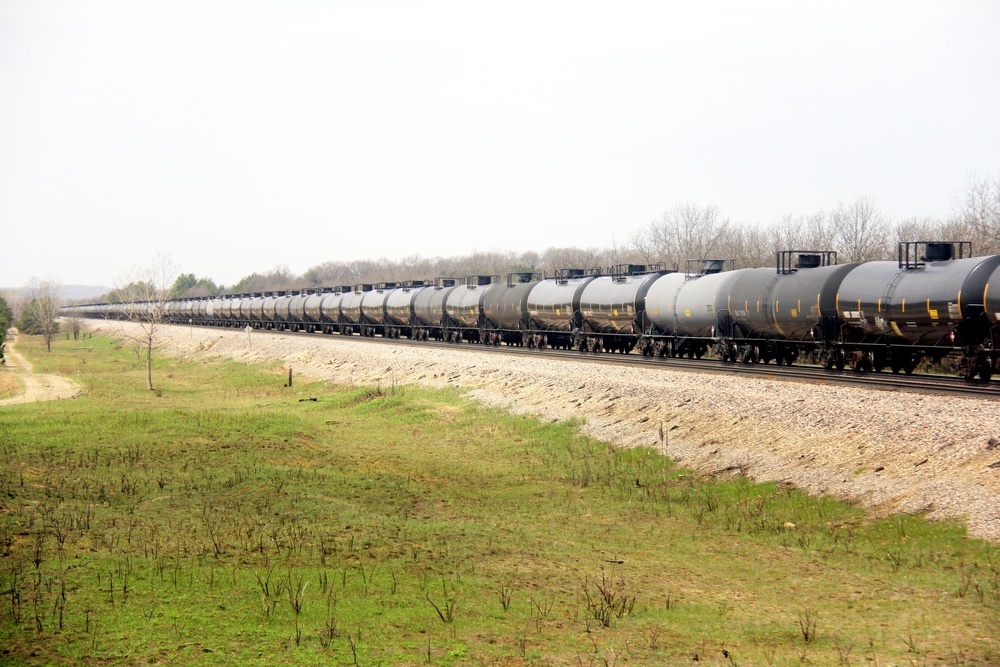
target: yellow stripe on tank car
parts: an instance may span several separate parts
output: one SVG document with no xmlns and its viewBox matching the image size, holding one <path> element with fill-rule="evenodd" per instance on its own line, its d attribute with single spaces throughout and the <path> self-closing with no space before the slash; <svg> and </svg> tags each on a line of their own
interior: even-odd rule
<svg viewBox="0 0 1000 667">
<path fill-rule="evenodd" d="M 877 309 L 880 314 L 882 311 L 882 300 L 880 297 L 878 301 L 878 305 Z"/>
<path fill-rule="evenodd" d="M 905 298 L 903 298 L 901 304 L 901 312 L 904 313 L 905 313 Z"/>
<path fill-rule="evenodd" d="M 987 283 L 984 289 L 983 298 L 983 303 L 984 309 L 985 309 L 987 302 L 987 295 L 989 287 L 989 283 Z"/>
<path fill-rule="evenodd" d="M 960 315 L 962 312 L 961 299 L 961 295 L 962 293 L 960 289 L 957 296 L 957 303 Z M 985 300 L 984 302 L 984 307 L 985 305 Z"/>
<path fill-rule="evenodd" d="M 901 337 L 903 336 L 903 335 L 899 328 L 897 324 L 893 321 L 891 324 L 892 329 Z"/>
</svg>

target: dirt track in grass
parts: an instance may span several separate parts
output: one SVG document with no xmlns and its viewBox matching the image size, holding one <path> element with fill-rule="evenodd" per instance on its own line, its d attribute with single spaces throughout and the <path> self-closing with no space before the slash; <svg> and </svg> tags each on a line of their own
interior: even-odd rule
<svg viewBox="0 0 1000 667">
<path fill-rule="evenodd" d="M 81 394 L 81 388 L 77 383 L 67 378 L 56 375 L 35 373 L 31 364 L 13 348 L 20 335 L 13 328 L 5 346 L 5 352 L 6 363 L 1 372 L 8 372 L 16 374 L 23 381 L 24 390 L 21 394 L 8 398 L 0 400 L 0 406 L 73 398 Z"/>
</svg>

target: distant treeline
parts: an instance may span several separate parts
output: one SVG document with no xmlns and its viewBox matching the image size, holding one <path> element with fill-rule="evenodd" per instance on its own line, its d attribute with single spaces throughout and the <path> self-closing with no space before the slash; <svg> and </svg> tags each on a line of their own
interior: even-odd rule
<svg viewBox="0 0 1000 667">
<path fill-rule="evenodd" d="M 783 250 L 835 250 L 840 263 L 896 258 L 897 241 L 946 240 L 972 241 L 975 255 L 1000 253 L 1000 178 L 970 176 L 966 191 L 955 197 L 952 214 L 946 218 L 909 218 L 895 223 L 881 212 L 874 197 L 861 196 L 830 211 L 801 216 L 788 216 L 770 226 L 733 222 L 714 205 L 685 204 L 676 206 L 637 232 L 625 245 L 606 248 L 553 247 L 541 252 L 478 252 L 464 256 L 425 258 L 417 255 L 396 260 L 380 259 L 324 262 L 296 276 L 283 265 L 266 272 L 254 272 L 231 286 L 218 285 L 210 278 L 182 273 L 171 288 L 171 298 L 177 298 L 413 280 L 431 280 L 441 276 L 462 277 L 478 274 L 501 275 L 513 272 L 533 271 L 551 276 L 558 268 L 604 268 L 623 263 L 648 264 L 660 262 L 683 269 L 685 260 L 695 258 L 733 259 L 737 268 L 774 265 L 776 252 Z M 106 299 L 116 300 L 114 291 Z"/>
</svg>

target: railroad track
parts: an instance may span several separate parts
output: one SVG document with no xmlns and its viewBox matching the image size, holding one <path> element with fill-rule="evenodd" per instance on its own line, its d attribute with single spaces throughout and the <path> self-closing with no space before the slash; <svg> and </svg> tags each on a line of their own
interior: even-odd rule
<svg viewBox="0 0 1000 667">
<path fill-rule="evenodd" d="M 812 384 L 862 386 L 876 390 L 956 395 L 1000 400 L 1000 382 L 967 381 L 960 378 L 926 374 L 900 375 L 888 373 L 858 373 L 850 370 L 831 371 L 815 366 L 779 366 L 768 364 L 749 364 L 722 362 L 716 359 L 652 358 L 631 354 L 597 353 L 548 349 L 544 350 L 504 345 L 494 346 L 466 343 L 458 344 L 434 341 L 416 341 L 405 339 L 366 338 L 352 335 L 349 340 L 379 345 L 413 346 L 422 349 L 433 348 L 452 351 L 468 351 L 491 354 L 514 355 L 588 363 L 630 366 L 704 373 L 753 376 L 782 381 L 808 382 Z M 271 330 L 267 333 L 313 338 L 323 334 Z"/>
</svg>

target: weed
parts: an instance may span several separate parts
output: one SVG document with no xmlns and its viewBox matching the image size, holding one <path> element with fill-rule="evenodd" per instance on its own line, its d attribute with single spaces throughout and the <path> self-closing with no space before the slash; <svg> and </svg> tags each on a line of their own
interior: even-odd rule
<svg viewBox="0 0 1000 667">
<path fill-rule="evenodd" d="M 492 588 L 498 597 L 503 610 L 505 612 L 509 609 L 512 599 L 514 588 L 511 582 L 507 579 L 503 579 L 498 586 Z"/>
<path fill-rule="evenodd" d="M 581 588 L 584 600 L 584 606 L 587 612 L 604 627 L 609 627 L 611 622 L 612 618 L 620 618 L 632 612 L 636 599 L 635 595 L 629 596 L 624 578 L 616 575 L 616 568 L 612 566 L 610 574 L 602 566 L 600 580 L 592 580 L 586 575 L 581 583 Z"/>
<path fill-rule="evenodd" d="M 453 583 L 450 587 L 442 575 L 441 579 L 442 597 L 439 604 L 434 601 L 426 591 L 425 596 L 427 600 L 435 610 L 442 623 L 451 624 L 454 620 L 457 604 Z"/>
<path fill-rule="evenodd" d="M 816 628 L 818 617 L 818 613 L 808 607 L 804 607 L 798 615 L 798 624 L 804 643 L 808 644 L 816 640 Z"/>
</svg>

